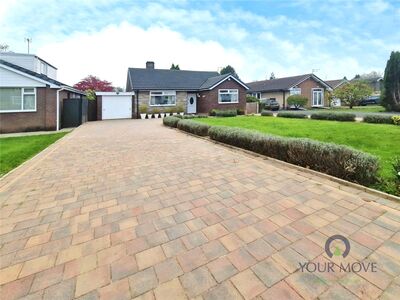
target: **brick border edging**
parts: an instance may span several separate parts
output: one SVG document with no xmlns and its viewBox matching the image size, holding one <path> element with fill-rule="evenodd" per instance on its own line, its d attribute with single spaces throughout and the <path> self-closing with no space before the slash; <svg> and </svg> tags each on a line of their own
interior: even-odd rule
<svg viewBox="0 0 400 300">
<path fill-rule="evenodd" d="M 289 168 L 304 172 L 310 174 L 318 176 L 346 186 L 351 187 L 366 193 L 386 199 L 391 201 L 395 201 L 400 205 L 400 197 L 395 196 L 381 191 L 377 190 L 355 183 L 330 175 L 310 169 L 270 157 L 231 145 L 227 144 L 217 141 L 213 140 L 209 137 L 204 137 L 193 134 L 176 128 L 168 127 L 175 130 L 194 137 L 216 144 L 238 151 L 243 152 L 251 156 L 265 160 L 269 160 L 275 163 L 283 165 Z"/>
</svg>

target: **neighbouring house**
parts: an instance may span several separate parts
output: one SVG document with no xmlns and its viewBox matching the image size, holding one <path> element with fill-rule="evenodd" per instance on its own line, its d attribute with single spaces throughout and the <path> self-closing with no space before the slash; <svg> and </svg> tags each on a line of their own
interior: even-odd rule
<svg viewBox="0 0 400 300">
<path fill-rule="evenodd" d="M 58 81 L 57 80 L 57 68 L 35 55 L 9 52 L 0 53 L 0 133 L 5 133 L 44 130 L 57 130 L 61 127 L 62 123 L 61 119 L 64 99 L 82 99 L 86 94 Z"/>
<path fill-rule="evenodd" d="M 350 81 L 345 78 L 342 79 L 329 80 L 325 80 L 325 82 L 331 86 L 333 91 L 338 88 L 344 84 L 350 83 L 348 82 Z M 333 98 L 332 101 L 331 105 L 336 107 L 341 106 L 341 100 L 338 98 Z"/>
<path fill-rule="evenodd" d="M 299 94 L 308 98 L 309 100 L 307 107 L 320 107 L 329 106 L 328 101 L 325 101 L 325 91 L 332 89 L 331 86 L 314 74 L 306 74 L 302 75 L 266 80 L 250 82 L 245 84 L 250 88 L 247 93 L 260 99 L 272 99 L 279 102 L 280 106 L 286 108 L 287 106 L 287 98 L 291 95 Z"/>
<path fill-rule="evenodd" d="M 211 110 L 216 109 L 226 110 L 229 109 L 237 109 L 245 111 L 246 107 L 246 92 L 248 89 L 247 85 L 230 74 L 221 75 L 217 72 L 199 71 L 156 69 L 153 62 L 146 62 L 146 68 L 128 68 L 126 91 L 135 93 L 135 100 L 134 115 L 139 116 L 140 107 L 146 107 L 150 111 L 158 110 L 162 112 L 179 109 L 188 114 L 208 114 Z"/>
</svg>

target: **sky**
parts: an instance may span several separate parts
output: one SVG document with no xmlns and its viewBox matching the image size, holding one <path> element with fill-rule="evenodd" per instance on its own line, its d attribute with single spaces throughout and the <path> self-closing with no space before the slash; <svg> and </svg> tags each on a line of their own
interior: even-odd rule
<svg viewBox="0 0 400 300">
<path fill-rule="evenodd" d="M 125 87 L 128 67 L 145 67 L 146 61 L 154 61 L 156 68 L 169 68 L 172 63 L 180 65 L 180 69 L 216 71 L 229 64 L 233 66 L 242 80 L 246 82 L 267 79 L 273 71 L 277 78 L 314 72 L 322 79 L 352 78 L 357 74 L 368 73 L 372 71 L 383 72 L 391 51 L 400 51 L 400 0 L 367 0 L 359 1 L 345 0 L 317 0 L 211 1 L 168 0 L 158 1 L 106 0 L 67 0 L 63 1 L 17 0 L 0 0 L 0 44 L 9 44 L 9 50 L 20 53 L 27 53 L 26 36 L 32 39 L 30 53 L 37 55 L 58 68 L 58 79 L 67 84 L 73 85 L 89 74 L 112 82 L 114 86 Z"/>
</svg>

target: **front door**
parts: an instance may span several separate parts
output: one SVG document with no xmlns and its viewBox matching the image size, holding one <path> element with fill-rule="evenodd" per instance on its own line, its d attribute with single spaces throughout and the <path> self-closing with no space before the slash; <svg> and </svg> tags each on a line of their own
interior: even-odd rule
<svg viewBox="0 0 400 300">
<path fill-rule="evenodd" d="M 322 89 L 313 89 L 312 92 L 312 106 L 323 106 L 323 93 Z"/>
<path fill-rule="evenodd" d="M 187 113 L 190 114 L 196 114 L 197 112 L 197 103 L 196 94 L 188 94 L 187 97 Z"/>
</svg>

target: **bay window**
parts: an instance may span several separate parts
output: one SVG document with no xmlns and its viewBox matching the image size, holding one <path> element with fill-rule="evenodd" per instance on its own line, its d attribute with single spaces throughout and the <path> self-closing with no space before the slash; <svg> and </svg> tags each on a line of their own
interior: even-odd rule
<svg viewBox="0 0 400 300">
<path fill-rule="evenodd" d="M 150 96 L 149 105 L 152 106 L 172 106 L 176 105 L 176 91 L 150 91 Z"/>
<path fill-rule="evenodd" d="M 6 88 L 0 88 L 0 112 L 29 112 L 36 111 L 36 88 L 18 88 L 8 87 Z"/>
<path fill-rule="evenodd" d="M 218 92 L 218 103 L 222 104 L 229 103 L 237 103 L 239 102 L 238 93 L 238 89 L 220 89 Z"/>
</svg>

